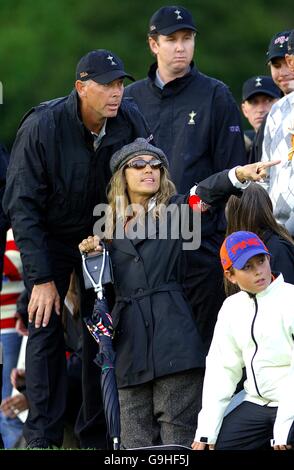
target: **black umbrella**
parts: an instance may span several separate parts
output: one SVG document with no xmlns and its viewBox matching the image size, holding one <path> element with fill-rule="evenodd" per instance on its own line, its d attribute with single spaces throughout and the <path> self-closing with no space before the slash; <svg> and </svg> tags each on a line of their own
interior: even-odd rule
<svg viewBox="0 0 294 470">
<path fill-rule="evenodd" d="M 95 361 L 101 368 L 101 387 L 105 416 L 107 425 L 108 433 L 113 443 L 113 449 L 118 450 L 120 445 L 120 411 L 117 386 L 114 367 L 115 363 L 115 353 L 112 344 L 113 332 L 112 323 L 112 319 L 109 313 L 107 300 L 104 296 L 102 299 L 96 298 L 93 313 L 91 318 L 85 318 L 86 324 L 90 332 L 99 345 L 99 352 L 96 357 Z"/>
<path fill-rule="evenodd" d="M 109 308 L 107 300 L 104 294 L 101 282 L 103 273 L 99 273 L 99 280 L 98 284 L 90 275 L 84 262 L 83 268 L 92 283 L 97 295 L 91 317 L 83 318 L 91 334 L 99 344 L 99 352 L 96 357 L 95 361 L 101 368 L 101 389 L 104 409 L 108 432 L 113 444 L 113 449 L 118 450 L 120 446 L 120 411 L 117 386 L 114 367 L 115 365 L 115 354 L 112 343 L 113 335 L 112 317 L 109 312 Z M 102 267 L 102 272 L 105 264 L 103 260 Z"/>
</svg>

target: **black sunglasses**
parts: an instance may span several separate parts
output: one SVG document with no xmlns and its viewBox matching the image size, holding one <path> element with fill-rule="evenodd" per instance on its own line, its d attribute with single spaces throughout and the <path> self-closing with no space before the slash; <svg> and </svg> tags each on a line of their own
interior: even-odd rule
<svg viewBox="0 0 294 470">
<path fill-rule="evenodd" d="M 157 159 L 153 159 L 149 161 L 146 161 L 142 159 L 138 159 L 126 164 L 126 167 L 131 168 L 137 169 L 138 170 L 146 168 L 147 164 L 148 165 L 152 168 L 151 169 L 157 170 L 155 169 L 161 169 L 163 165 L 161 161 Z"/>
</svg>

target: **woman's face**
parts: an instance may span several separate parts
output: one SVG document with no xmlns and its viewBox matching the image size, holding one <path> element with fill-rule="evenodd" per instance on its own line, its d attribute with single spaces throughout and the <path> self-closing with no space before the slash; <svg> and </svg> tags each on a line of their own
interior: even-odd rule
<svg viewBox="0 0 294 470">
<path fill-rule="evenodd" d="M 127 190 L 131 203 L 140 202 L 140 200 L 152 197 L 159 190 L 161 174 L 161 162 L 156 157 L 149 155 L 139 155 L 129 160 L 125 167 L 125 175 L 127 187 Z M 153 167 L 148 164 L 143 168 L 136 168 L 135 166 L 137 161 L 149 162 L 154 165 Z M 145 164 L 143 163 L 137 164 L 142 166 Z"/>
</svg>

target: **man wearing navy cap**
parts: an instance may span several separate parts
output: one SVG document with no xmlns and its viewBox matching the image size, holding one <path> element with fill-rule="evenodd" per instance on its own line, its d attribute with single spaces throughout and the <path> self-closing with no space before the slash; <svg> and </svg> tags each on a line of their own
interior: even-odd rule
<svg viewBox="0 0 294 470">
<path fill-rule="evenodd" d="M 260 126 L 264 118 L 268 113 L 273 105 L 281 96 L 281 92 L 270 76 L 259 75 L 252 77 L 244 82 L 242 89 L 242 101 L 241 108 L 244 115 L 246 117 L 253 129 L 246 130 L 244 133 L 245 140 L 245 144 L 248 155 L 252 147 L 254 137 Z"/>
<path fill-rule="evenodd" d="M 264 134 L 262 161 L 281 160 L 281 164 L 277 166 L 276 170 L 271 170 L 267 188 L 273 204 L 273 213 L 278 222 L 285 226 L 294 238 L 294 143 L 294 91 L 286 95 L 273 106 L 267 118 Z M 294 53 L 294 29 L 288 37 L 285 58 L 289 66 L 289 73 L 293 73 L 293 80 L 292 85 L 294 88 L 294 63 L 290 60 Z"/>
<path fill-rule="evenodd" d="M 149 70 L 148 77 L 127 87 L 124 95 L 134 98 L 149 124 L 157 146 L 163 149 L 169 160 L 169 167 L 172 179 L 180 193 L 186 193 L 194 184 L 218 171 L 246 163 L 246 158 L 240 112 L 228 88 L 225 84 L 198 71 L 193 61 L 197 27 L 191 14 L 184 6 L 163 6 L 153 14 L 149 22 L 148 35 L 149 47 L 156 60 Z M 218 257 L 218 251 L 224 235 L 224 220 L 223 211 L 217 209 L 201 223 L 206 224 L 200 249 L 187 253 L 188 266 L 185 286 L 202 337 L 208 349 L 210 343 L 218 311 L 225 296 L 223 288 L 223 276 Z M 200 408 L 200 396 L 199 401 L 195 406 Z M 198 381 L 202 381 L 200 372 Z"/>
<path fill-rule="evenodd" d="M 291 31 L 284 31 L 274 34 L 270 41 L 266 55 L 266 63 L 270 69 L 272 79 L 281 91 L 282 95 L 287 95 L 293 91 L 294 91 L 294 71 L 291 71 L 286 62 L 285 57 L 287 53 L 288 39 Z M 262 148 L 264 136 L 264 132 L 266 123 L 266 117 L 265 117 L 255 137 L 249 159 L 249 163 L 260 161 L 262 157 Z"/>
<path fill-rule="evenodd" d="M 9 215 L 17 244 L 20 249 L 23 262 L 26 286 L 31 294 L 29 306 L 29 336 L 27 348 L 26 379 L 30 409 L 24 432 L 29 448 L 49 448 L 53 445 L 61 446 L 63 439 L 63 421 L 66 393 L 66 376 L 63 331 L 60 313 L 73 269 L 82 280 L 80 252 L 77 244 L 88 234 L 93 232 L 93 207 L 102 202 L 107 202 L 106 187 L 111 177 L 109 161 L 113 153 L 139 136 L 150 139 L 150 132 L 136 105 L 128 100 L 122 100 L 124 77 L 132 78 L 125 72 L 122 60 L 110 51 L 99 48 L 86 54 L 77 64 L 75 87 L 68 97 L 51 100 L 33 108 L 23 119 L 12 150 L 4 199 L 4 208 Z M 98 349 L 84 326 L 83 333 L 83 407 L 79 416 L 78 429 L 81 447 L 103 447 L 105 443 L 103 412 L 100 399 L 99 369 L 92 363 Z M 83 291 L 83 282 L 81 282 L 81 315 L 91 314 L 93 298 Z"/>
<path fill-rule="evenodd" d="M 272 38 L 269 44 L 267 53 L 266 54 L 266 62 L 270 69 L 272 78 L 276 84 L 281 90 L 284 95 L 291 93 L 294 89 L 294 74 L 289 69 L 286 62 L 285 57 L 287 53 L 287 49 L 289 36 L 291 31 L 288 30 L 276 33 Z"/>
</svg>

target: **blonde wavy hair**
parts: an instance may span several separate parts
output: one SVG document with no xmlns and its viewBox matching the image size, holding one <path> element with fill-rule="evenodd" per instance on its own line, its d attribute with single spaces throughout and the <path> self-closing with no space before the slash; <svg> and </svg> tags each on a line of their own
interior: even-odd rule
<svg viewBox="0 0 294 470">
<path fill-rule="evenodd" d="M 108 200 L 109 204 L 107 213 L 106 214 L 106 223 L 105 234 L 107 239 L 112 239 L 118 219 L 124 225 L 134 214 L 128 194 L 126 180 L 123 167 L 115 172 L 109 183 L 108 190 Z M 139 216 L 138 220 L 142 219 L 148 209 L 148 204 L 151 198 L 154 196 L 156 197 L 155 204 L 151 210 L 151 214 L 154 219 L 159 218 L 164 208 L 168 204 L 170 199 L 176 192 L 175 186 L 171 180 L 167 168 L 163 166 L 161 169 L 160 184 L 158 192 L 149 198 L 146 202 L 142 212 Z"/>
</svg>

